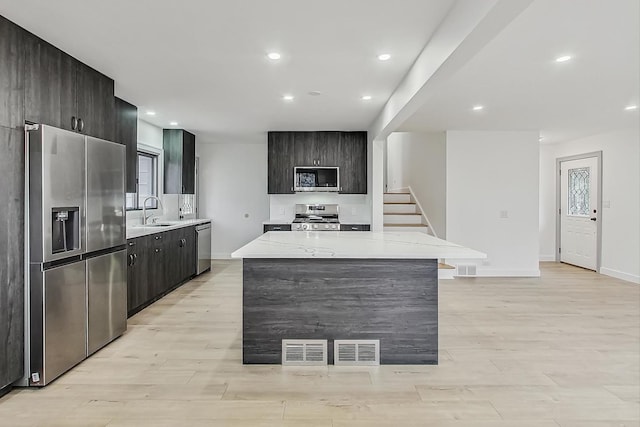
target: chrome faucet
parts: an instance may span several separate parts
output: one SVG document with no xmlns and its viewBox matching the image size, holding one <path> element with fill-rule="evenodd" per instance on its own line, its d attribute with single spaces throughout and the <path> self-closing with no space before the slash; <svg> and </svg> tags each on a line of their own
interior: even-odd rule
<svg viewBox="0 0 640 427">
<path fill-rule="evenodd" d="M 158 203 L 164 214 L 164 210 L 163 205 L 161 201 L 158 197 L 154 196 L 149 196 L 144 199 L 143 204 L 143 225 L 146 225 L 149 218 L 150 218 L 154 215 L 152 214 L 148 216 L 146 214 L 146 203 L 149 199 L 153 199 L 157 200 Z"/>
</svg>

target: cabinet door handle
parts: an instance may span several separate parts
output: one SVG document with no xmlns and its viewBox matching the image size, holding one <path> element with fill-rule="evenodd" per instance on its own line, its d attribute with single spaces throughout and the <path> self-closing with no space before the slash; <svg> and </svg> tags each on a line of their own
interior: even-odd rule
<svg viewBox="0 0 640 427">
<path fill-rule="evenodd" d="M 281 227 L 272 227 L 272 231 L 280 231 L 281 229 Z"/>
<path fill-rule="evenodd" d="M 129 258 L 129 261 L 128 266 L 133 266 L 134 262 L 134 258 L 133 254 L 130 254 L 128 258 Z"/>
<path fill-rule="evenodd" d="M 128 245 L 129 246 L 131 247 L 136 245 L 136 243 L 134 242 L 129 242 Z"/>
<path fill-rule="evenodd" d="M 155 240 L 161 240 L 162 238 L 162 237 L 160 234 L 159 236 L 155 236 Z"/>
<path fill-rule="evenodd" d="M 71 121 L 71 126 L 72 130 L 76 130 L 78 122 L 77 118 L 74 116 L 72 116 Z"/>
<path fill-rule="evenodd" d="M 155 253 L 159 253 L 163 250 L 160 248 L 156 248 L 155 251 Z"/>
<path fill-rule="evenodd" d="M 79 132 L 83 132 L 84 127 L 84 123 L 83 119 L 79 118 L 78 121 L 78 130 Z"/>
<path fill-rule="evenodd" d="M 358 227 L 351 227 L 351 230 L 354 231 L 358 231 Z"/>
</svg>

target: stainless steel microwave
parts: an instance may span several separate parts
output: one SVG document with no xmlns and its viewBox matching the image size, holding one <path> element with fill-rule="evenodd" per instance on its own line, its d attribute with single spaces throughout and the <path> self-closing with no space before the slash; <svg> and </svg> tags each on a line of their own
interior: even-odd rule
<svg viewBox="0 0 640 427">
<path fill-rule="evenodd" d="M 294 192 L 340 192 L 339 167 L 304 166 L 306 167 L 294 167 Z"/>
</svg>

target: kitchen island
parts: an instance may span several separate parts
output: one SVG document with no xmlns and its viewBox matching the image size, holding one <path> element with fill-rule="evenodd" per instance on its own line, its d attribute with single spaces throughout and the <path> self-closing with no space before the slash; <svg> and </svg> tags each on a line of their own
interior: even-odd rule
<svg viewBox="0 0 640 427">
<path fill-rule="evenodd" d="M 485 254 L 419 232 L 268 232 L 233 253 L 231 257 L 243 259 L 243 363 L 273 364 L 282 363 L 282 339 L 328 340 L 328 363 L 333 363 L 332 340 L 380 340 L 380 364 L 438 364 L 438 259 L 484 259 Z"/>
</svg>

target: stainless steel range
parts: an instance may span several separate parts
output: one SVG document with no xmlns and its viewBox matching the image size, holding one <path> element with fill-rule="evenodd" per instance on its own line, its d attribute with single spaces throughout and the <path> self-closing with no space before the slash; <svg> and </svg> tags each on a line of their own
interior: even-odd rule
<svg viewBox="0 0 640 427">
<path fill-rule="evenodd" d="M 340 225 L 338 215 L 340 207 L 336 204 L 296 204 L 295 210 L 296 214 L 291 226 L 292 231 L 340 231 Z"/>
</svg>

